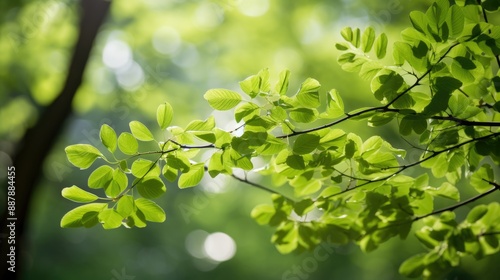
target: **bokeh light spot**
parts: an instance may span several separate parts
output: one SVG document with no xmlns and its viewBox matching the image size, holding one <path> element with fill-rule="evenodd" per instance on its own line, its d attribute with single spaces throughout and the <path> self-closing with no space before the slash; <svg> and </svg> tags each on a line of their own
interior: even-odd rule
<svg viewBox="0 0 500 280">
<path fill-rule="evenodd" d="M 209 235 L 205 240 L 204 245 L 204 249 L 207 256 L 211 259 L 215 261 L 222 262 L 226 261 L 230 259 L 235 255 L 236 251 L 236 244 L 232 238 L 228 235 L 224 233 L 220 232 L 216 232 Z"/>
</svg>

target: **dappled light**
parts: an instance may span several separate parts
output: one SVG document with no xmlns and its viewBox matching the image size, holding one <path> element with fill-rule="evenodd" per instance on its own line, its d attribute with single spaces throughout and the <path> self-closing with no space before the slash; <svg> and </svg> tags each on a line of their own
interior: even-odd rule
<svg viewBox="0 0 500 280">
<path fill-rule="evenodd" d="M 203 0 L 189 1 L 167 0 L 25 0 L 0 3 L 0 179 L 7 192 L 2 192 L 2 279 L 103 279 L 122 280 L 145 279 L 289 280 L 320 279 L 495 279 L 500 249 L 499 163 L 500 159 L 500 4 L 494 0 L 373 0 Z"/>
</svg>

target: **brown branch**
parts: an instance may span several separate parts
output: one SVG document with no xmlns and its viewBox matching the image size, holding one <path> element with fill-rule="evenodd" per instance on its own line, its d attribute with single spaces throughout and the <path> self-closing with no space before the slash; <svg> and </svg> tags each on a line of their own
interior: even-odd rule
<svg viewBox="0 0 500 280">
<path fill-rule="evenodd" d="M 239 181 L 249 185 L 265 191 L 270 193 L 279 195 L 292 202 L 295 202 L 296 200 L 284 194 L 278 192 L 267 187 L 250 181 L 246 178 L 242 178 L 232 174 L 231 177 Z"/>
<path fill-rule="evenodd" d="M 450 206 L 437 210 L 425 215 L 415 217 L 411 219 L 403 221 L 399 223 L 394 223 L 378 228 L 374 228 L 366 232 L 363 236 L 365 236 L 374 232 L 381 230 L 413 223 L 424 218 L 434 215 L 440 214 L 447 211 L 453 211 L 458 208 L 466 205 L 482 198 L 492 193 L 497 190 L 500 190 L 500 185 L 494 182 L 486 181 L 488 180 L 482 179 L 485 181 L 494 186 L 494 187 L 489 190 L 485 192 L 470 198 L 466 200 Z M 491 232 L 493 233 L 488 233 L 488 235 L 499 234 L 496 232 Z"/>
<path fill-rule="evenodd" d="M 368 181 L 366 182 L 351 188 L 345 190 L 339 193 L 333 194 L 329 196 L 325 197 L 325 199 L 330 198 L 336 196 L 342 195 L 353 190 L 360 188 L 368 184 L 372 183 L 386 180 L 410 168 L 420 164 L 443 153 L 448 152 L 474 142 L 487 139 L 493 137 L 500 136 L 500 132 L 496 132 L 498 133 L 493 133 L 482 137 L 470 139 L 470 140 L 463 142 L 449 148 L 434 152 L 429 156 L 425 158 L 412 163 L 406 165 L 396 166 L 393 168 L 398 168 L 400 169 L 389 175 L 376 179 L 362 179 Z"/>
<path fill-rule="evenodd" d="M 412 219 L 412 222 L 425 218 L 429 216 L 440 214 L 447 211 L 453 211 L 458 208 L 473 202 L 486 196 L 492 193 L 497 190 L 500 190 L 499 186 L 498 185 L 485 192 L 470 198 L 466 200 L 456 204 L 441 209 L 428 214 L 416 217 Z M 492 183 L 491 181 L 490 184 Z"/>
</svg>

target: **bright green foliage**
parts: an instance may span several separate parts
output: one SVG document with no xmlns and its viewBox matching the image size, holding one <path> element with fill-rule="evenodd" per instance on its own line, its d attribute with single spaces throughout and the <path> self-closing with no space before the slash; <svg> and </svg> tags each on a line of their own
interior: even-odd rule
<svg viewBox="0 0 500 280">
<path fill-rule="evenodd" d="M 173 116 L 173 110 L 172 106 L 168 103 L 167 103 L 160 105 L 157 110 L 157 122 L 161 129 L 163 129 L 167 128 L 170 124 L 172 120 Z"/>
<path fill-rule="evenodd" d="M 272 193 L 272 204 L 256 206 L 251 215 L 258 223 L 277 228 L 271 239 L 281 253 L 310 250 L 322 242 L 341 244 L 355 242 L 365 253 L 374 250 L 393 237 L 406 238 L 415 224 L 414 232 L 427 251 L 402 262 L 399 272 L 407 276 L 442 280 L 450 268 L 458 265 L 462 256 L 471 255 L 478 259 L 500 251 L 500 203 L 475 206 L 464 220 L 457 220 L 453 211 L 496 192 L 500 187 L 495 175 L 500 164 L 500 90 L 498 73 L 500 49 L 500 27 L 486 22 L 479 10 L 494 11 L 500 9 L 496 1 L 456 1 L 438 0 L 425 12 L 415 11 L 410 14 L 411 26 L 401 32 L 402 40 L 389 47 L 388 37 L 370 27 L 364 30 L 347 27 L 340 31 L 344 41 L 335 45 L 342 53 L 337 60 L 344 70 L 358 73 L 361 78 L 369 81 L 375 105 L 346 112 L 340 93 L 334 89 L 325 92 L 314 78 L 307 78 L 293 94 L 289 92 L 290 71 L 282 70 L 276 82 L 271 81 L 268 68 L 239 82 L 243 94 L 225 89 L 211 89 L 203 96 L 214 110 L 233 110 L 235 122 L 242 125 L 228 131 L 218 128 L 214 117 L 191 121 L 186 127 L 170 126 L 174 112 L 167 102 L 157 108 L 157 124 L 168 135 L 166 139 L 155 139 L 149 127 L 137 121 L 130 122 L 130 132 L 122 132 L 117 140 L 115 131 L 105 124 L 101 128 L 100 140 L 113 156 L 107 159 L 96 147 L 80 144 L 65 148 L 69 161 L 79 168 L 89 168 L 98 157 L 104 160 L 89 176 L 88 187 L 104 194 L 102 198 L 74 186 L 63 190 L 63 197 L 85 204 L 68 212 L 61 221 L 61 227 L 88 227 L 100 223 L 107 229 L 119 227 L 145 227 L 148 222 L 163 222 L 166 216 L 162 208 L 152 201 L 166 192 L 165 179 L 183 188 L 196 187 L 205 177 L 228 176 Z M 407 152 L 394 146 L 378 135 L 364 139 L 335 125 L 353 120 L 365 121 L 370 126 L 397 125 L 400 133 L 421 156 L 405 159 Z M 234 169 L 253 171 L 270 178 L 271 186 L 265 186 L 234 174 Z M 139 150 L 138 141 L 156 141 L 157 150 Z M 435 209 L 434 197 L 441 197 L 450 204 L 446 208 Z M 254 158 L 260 158 L 268 163 L 265 167 L 254 170 Z M 212 151 L 208 159 L 202 160 L 198 153 L 207 149 Z M 417 177 L 409 169 L 429 169 Z M 294 191 L 281 193 L 279 187 L 284 185 Z M 462 188 L 469 188 L 477 194 L 464 198 L 470 191 Z M 393 52 L 386 59 L 388 49 Z"/>
</svg>

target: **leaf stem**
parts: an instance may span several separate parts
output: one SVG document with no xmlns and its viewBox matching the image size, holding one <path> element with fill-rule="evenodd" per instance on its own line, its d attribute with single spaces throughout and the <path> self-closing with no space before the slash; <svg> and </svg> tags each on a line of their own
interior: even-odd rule
<svg viewBox="0 0 500 280">
<path fill-rule="evenodd" d="M 250 181 L 246 178 L 242 178 L 233 174 L 230 176 L 237 180 L 244 183 L 260 189 L 270 193 L 279 195 L 290 201 L 295 202 L 296 202 L 296 200 L 284 194 L 280 193 L 265 186 Z"/>
</svg>

